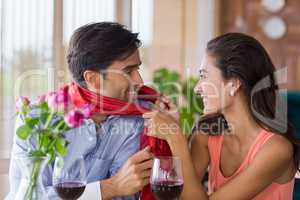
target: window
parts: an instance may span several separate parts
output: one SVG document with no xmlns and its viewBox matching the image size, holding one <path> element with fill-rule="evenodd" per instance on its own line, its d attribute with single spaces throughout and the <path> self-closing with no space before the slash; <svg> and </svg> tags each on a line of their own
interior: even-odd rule
<svg viewBox="0 0 300 200">
<path fill-rule="evenodd" d="M 0 199 L 3 199 L 8 190 L 8 177 L 7 177 L 10 153 L 14 131 L 13 132 L 15 117 L 15 98 L 21 95 L 32 98 L 44 93 L 48 90 L 53 88 L 53 83 L 56 78 L 62 78 L 61 84 L 66 81 L 65 71 L 66 67 L 63 62 L 65 59 L 63 54 L 73 31 L 80 26 L 87 23 L 101 21 L 115 21 L 115 16 L 116 8 L 114 0 L 64 0 L 63 2 L 60 0 L 0 0 L 0 9 L 1 53 L 0 76 L 1 77 L 0 104 L 0 178 L 5 182 L 4 187 L 0 189 Z M 56 54 L 62 54 L 61 58 L 62 62 L 57 62 Z M 58 63 L 63 66 L 54 66 Z M 57 46 L 62 48 L 57 51 Z M 57 28 L 61 24 L 62 28 Z"/>
<path fill-rule="evenodd" d="M 143 64 L 141 71 L 144 80 L 148 84 L 152 79 L 151 75 L 154 70 L 163 67 L 178 71 L 184 76 L 188 67 L 192 67 L 189 75 L 194 73 L 201 60 L 200 45 L 202 49 L 204 39 L 208 39 L 211 35 L 213 28 L 209 22 L 213 22 L 210 14 L 211 9 L 204 9 L 205 5 L 214 8 L 210 0 L 197 0 L 183 1 L 165 0 L 159 1 L 151 0 L 27 0 L 0 0 L 1 59 L 0 68 L 0 118 L 0 176 L 5 175 L 3 180 L 7 182 L 8 163 L 13 135 L 15 104 L 16 97 L 22 95 L 32 98 L 62 85 L 70 80 L 67 70 L 65 54 L 70 37 L 74 30 L 84 24 L 102 21 L 117 21 L 128 26 L 135 32 L 140 32 L 139 36 L 143 44 L 140 50 L 141 57 Z M 3 196 L 8 188 L 0 188 L 0 200 Z"/>
</svg>

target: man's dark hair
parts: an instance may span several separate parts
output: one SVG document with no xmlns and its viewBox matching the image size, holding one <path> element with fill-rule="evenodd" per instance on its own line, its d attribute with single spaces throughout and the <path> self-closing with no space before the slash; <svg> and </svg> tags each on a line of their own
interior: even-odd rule
<svg viewBox="0 0 300 200">
<path fill-rule="evenodd" d="M 104 70 L 115 61 L 120 60 L 124 60 L 129 56 L 137 49 L 138 49 L 141 43 L 138 37 L 138 33 L 133 33 L 124 26 L 120 24 L 111 22 L 102 22 L 98 23 L 94 23 L 85 25 L 77 29 L 73 34 L 70 41 L 68 53 L 67 58 L 69 69 L 72 74 L 73 79 L 80 85 L 85 86 L 85 83 L 83 75 L 86 70 L 92 70 L 100 72 Z"/>
</svg>

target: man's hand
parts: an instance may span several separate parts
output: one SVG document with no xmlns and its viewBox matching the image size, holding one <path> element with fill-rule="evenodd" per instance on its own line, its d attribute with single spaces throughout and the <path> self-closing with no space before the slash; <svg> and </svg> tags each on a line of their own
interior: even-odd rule
<svg viewBox="0 0 300 200">
<path fill-rule="evenodd" d="M 134 194 L 141 190 L 145 185 L 149 184 L 150 175 L 153 162 L 153 155 L 150 151 L 150 147 L 146 147 L 146 148 L 138 152 L 128 159 L 118 172 L 112 178 L 102 181 L 101 182 L 101 187 L 102 199 L 109 199 L 115 197 L 126 196 Z"/>
</svg>

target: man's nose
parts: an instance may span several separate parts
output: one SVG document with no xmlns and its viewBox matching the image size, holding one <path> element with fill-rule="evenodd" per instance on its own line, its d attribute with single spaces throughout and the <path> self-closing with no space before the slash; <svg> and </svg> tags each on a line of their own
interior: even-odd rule
<svg viewBox="0 0 300 200">
<path fill-rule="evenodd" d="M 131 78 L 132 81 L 134 85 L 139 85 L 137 86 L 143 85 L 143 80 L 139 72 L 139 70 L 138 72 L 137 70 L 133 72 Z"/>
</svg>

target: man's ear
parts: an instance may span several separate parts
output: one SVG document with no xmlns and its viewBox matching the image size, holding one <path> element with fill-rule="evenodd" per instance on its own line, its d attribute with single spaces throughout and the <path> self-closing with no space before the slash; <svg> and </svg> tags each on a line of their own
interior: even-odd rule
<svg viewBox="0 0 300 200">
<path fill-rule="evenodd" d="M 102 75 L 100 73 L 90 70 L 86 70 L 83 74 L 83 76 L 87 86 L 87 88 L 94 91 L 99 89 L 100 88 L 101 78 L 102 80 Z"/>
</svg>

